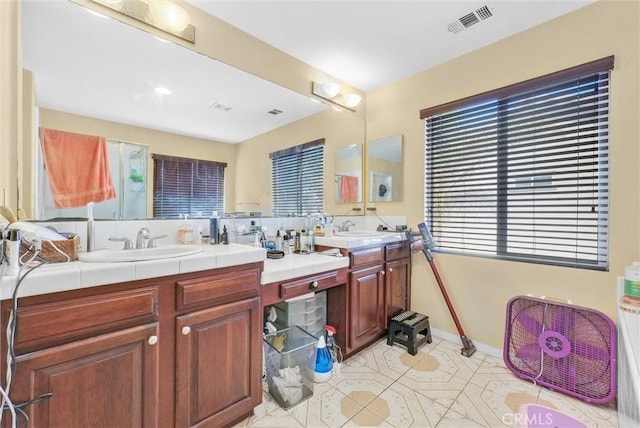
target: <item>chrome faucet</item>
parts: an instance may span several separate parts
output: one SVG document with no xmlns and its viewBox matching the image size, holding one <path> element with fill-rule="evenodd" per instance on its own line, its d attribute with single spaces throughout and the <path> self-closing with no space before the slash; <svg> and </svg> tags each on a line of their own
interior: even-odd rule
<svg viewBox="0 0 640 428">
<path fill-rule="evenodd" d="M 346 220 L 346 221 L 342 223 L 341 227 L 341 231 L 347 232 L 348 231 L 350 226 L 355 226 L 355 223 L 350 220 Z"/>
<path fill-rule="evenodd" d="M 124 246 L 123 249 L 128 250 L 133 249 L 133 245 L 131 240 L 127 238 L 115 237 L 111 237 L 110 236 L 109 241 L 114 242 L 124 242 Z"/>
<path fill-rule="evenodd" d="M 141 249 L 145 248 L 145 240 L 149 237 L 149 233 L 150 233 L 149 229 L 145 227 L 144 227 L 142 228 L 141 228 L 137 235 L 136 240 L 136 249 Z"/>
<path fill-rule="evenodd" d="M 152 236 L 150 236 L 148 237 L 147 248 L 155 248 L 156 246 L 156 241 L 159 239 L 167 238 L 168 235 L 164 234 L 166 235 Z"/>
</svg>

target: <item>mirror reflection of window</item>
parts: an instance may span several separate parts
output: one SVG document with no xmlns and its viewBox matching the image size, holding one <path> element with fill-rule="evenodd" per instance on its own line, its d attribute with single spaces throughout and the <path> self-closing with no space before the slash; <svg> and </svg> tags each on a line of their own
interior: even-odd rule
<svg viewBox="0 0 640 428">
<path fill-rule="evenodd" d="M 370 141 L 367 144 L 367 155 L 366 162 L 368 185 L 368 202 L 383 202 L 398 201 L 402 200 L 403 172 L 403 148 L 402 135 L 398 134 Z"/>
<path fill-rule="evenodd" d="M 270 153 L 270 157 L 272 164 L 272 216 L 290 216 L 324 212 L 324 195 L 323 188 L 324 166 L 324 139 L 319 139 L 311 142 Z"/>
<path fill-rule="evenodd" d="M 95 204 L 93 210 L 94 218 L 99 219 L 140 219 L 147 218 L 147 197 L 146 176 L 148 153 L 148 147 L 144 145 L 109 140 L 107 148 L 112 179 L 116 194 L 116 198 L 103 201 Z M 74 208 L 55 208 L 47 174 L 45 170 L 41 152 L 39 150 L 37 161 L 38 168 L 37 219 L 68 218 L 86 218 L 87 210 L 85 206 Z"/>
<path fill-rule="evenodd" d="M 336 203 L 362 203 L 362 144 L 354 144 L 337 150 L 336 155 L 335 169 L 336 199 Z"/>
</svg>

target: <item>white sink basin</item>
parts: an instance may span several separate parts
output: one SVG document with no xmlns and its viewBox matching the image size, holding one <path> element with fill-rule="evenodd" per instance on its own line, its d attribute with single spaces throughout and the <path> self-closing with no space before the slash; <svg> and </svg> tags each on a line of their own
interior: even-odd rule
<svg viewBox="0 0 640 428">
<path fill-rule="evenodd" d="M 349 230 L 351 231 L 336 232 L 335 234 L 336 236 L 353 237 L 357 237 L 378 236 L 384 233 L 382 232 L 366 230 Z"/>
<path fill-rule="evenodd" d="M 155 260 L 180 257 L 196 254 L 203 251 L 202 246 L 190 245 L 164 245 L 152 248 L 124 250 L 123 249 L 113 250 L 100 250 L 92 252 L 78 254 L 78 259 L 83 262 L 105 263 L 118 262 L 132 262 L 150 260 Z"/>
</svg>

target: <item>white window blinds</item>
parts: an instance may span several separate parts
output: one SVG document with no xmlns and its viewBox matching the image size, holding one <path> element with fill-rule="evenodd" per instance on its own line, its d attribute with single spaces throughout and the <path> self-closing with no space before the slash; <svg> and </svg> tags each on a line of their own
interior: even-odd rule
<svg viewBox="0 0 640 428">
<path fill-rule="evenodd" d="M 324 138 L 315 141 L 269 154 L 272 161 L 272 216 L 287 216 L 323 212 L 324 142 Z"/>
<path fill-rule="evenodd" d="M 608 150 L 609 73 L 613 66 L 613 56 L 495 91 L 422 111 L 426 129 L 425 150 L 425 216 L 440 250 L 523 261 L 605 270 L 608 266 L 609 173 Z"/>
</svg>

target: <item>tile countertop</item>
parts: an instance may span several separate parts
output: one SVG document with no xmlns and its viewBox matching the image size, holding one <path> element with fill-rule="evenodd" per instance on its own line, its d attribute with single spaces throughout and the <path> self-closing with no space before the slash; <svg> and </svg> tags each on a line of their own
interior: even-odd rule
<svg viewBox="0 0 640 428">
<path fill-rule="evenodd" d="M 324 246 L 349 249 L 364 246 L 376 244 L 383 244 L 405 240 L 407 235 L 403 232 L 398 232 L 382 231 L 384 232 L 371 231 L 371 234 L 364 235 L 365 231 L 358 231 L 356 235 L 349 235 L 349 232 L 343 233 L 339 233 L 334 236 L 330 237 L 319 236 L 315 237 L 315 244 Z"/>
<path fill-rule="evenodd" d="M 264 269 L 261 279 L 262 284 L 284 280 L 342 268 L 348 266 L 348 258 L 314 254 L 306 255 L 290 254 L 281 259 L 266 259 L 266 251 L 261 248 L 237 244 L 227 245 L 203 245 L 203 252 L 197 254 L 175 258 L 134 262 L 110 263 L 85 263 L 81 262 L 55 263 L 43 265 L 28 273 L 21 283 L 18 296 L 23 297 L 144 279 L 225 267 L 249 263 L 264 261 Z M 0 282 L 0 300 L 11 298 L 15 286 L 16 276 L 9 276 L 5 273 Z"/>
</svg>

